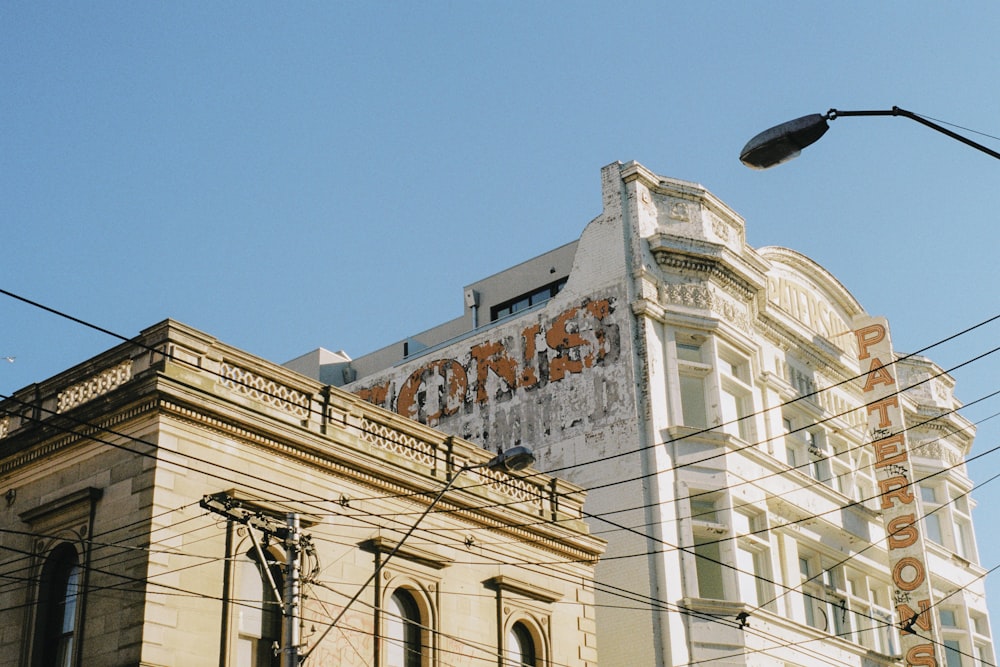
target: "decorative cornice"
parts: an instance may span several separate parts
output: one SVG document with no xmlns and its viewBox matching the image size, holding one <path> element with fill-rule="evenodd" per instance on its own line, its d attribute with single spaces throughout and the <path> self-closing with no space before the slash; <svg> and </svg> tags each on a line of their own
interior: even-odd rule
<svg viewBox="0 0 1000 667">
<path fill-rule="evenodd" d="M 730 292 L 738 298 L 748 301 L 756 297 L 757 289 L 752 284 L 730 268 L 723 260 L 711 257 L 694 255 L 667 247 L 654 247 L 651 240 L 651 250 L 659 266 L 664 270 L 683 271 L 707 276 L 720 284 L 725 290 Z"/>
<path fill-rule="evenodd" d="M 109 432 L 117 426 L 155 408 L 156 400 L 149 396 L 147 400 L 130 406 L 126 409 L 118 411 L 95 423 L 87 425 L 71 432 L 67 426 L 62 436 L 25 450 L 0 462 L 0 475 L 6 474 L 75 444 L 82 440 L 95 440 L 99 442 L 104 442 L 100 434 L 114 435 Z M 153 443 L 142 443 L 149 445 Z"/>
<path fill-rule="evenodd" d="M 502 575 L 498 575 L 482 582 L 488 587 L 498 591 L 511 593 L 523 596 L 538 601 L 546 603 L 553 603 L 558 601 L 563 597 L 560 593 L 541 587 L 531 583 L 508 576 Z"/>
<path fill-rule="evenodd" d="M 395 552 L 394 555 L 435 569 L 444 569 L 455 563 L 454 559 L 442 556 L 436 553 L 405 544 L 382 537 L 377 537 L 366 540 L 359 544 L 360 549 L 374 553 L 385 554 Z"/>
</svg>

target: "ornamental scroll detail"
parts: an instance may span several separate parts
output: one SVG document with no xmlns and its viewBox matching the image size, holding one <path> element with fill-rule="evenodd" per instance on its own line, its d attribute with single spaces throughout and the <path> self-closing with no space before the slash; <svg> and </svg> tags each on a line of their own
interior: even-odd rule
<svg viewBox="0 0 1000 667">
<path fill-rule="evenodd" d="M 743 331 L 750 332 L 752 328 L 746 308 L 723 295 L 715 292 L 705 285 L 691 284 L 672 284 L 668 283 L 661 286 L 661 302 L 665 304 L 671 304 L 700 309 L 710 310 Z"/>
<path fill-rule="evenodd" d="M 129 381 L 132 376 L 132 360 L 126 360 L 82 382 L 72 386 L 59 393 L 57 397 L 57 413 L 62 413 L 109 392 Z"/>
<path fill-rule="evenodd" d="M 306 419 L 309 414 L 309 396 L 304 393 L 270 379 L 233 365 L 223 362 L 221 372 L 222 384 L 248 397 L 284 411 L 300 419 Z"/>
</svg>

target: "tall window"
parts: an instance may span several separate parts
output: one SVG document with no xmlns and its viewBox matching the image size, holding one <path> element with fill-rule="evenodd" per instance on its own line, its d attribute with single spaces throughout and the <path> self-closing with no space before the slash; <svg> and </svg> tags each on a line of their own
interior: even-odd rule
<svg viewBox="0 0 1000 667">
<path fill-rule="evenodd" d="M 888 603 L 891 598 L 889 584 L 858 570 L 844 568 L 847 580 L 847 604 L 851 613 L 847 619 L 851 622 L 849 638 L 865 647 L 887 655 L 893 655 L 897 652 L 896 639 L 897 631 L 894 625 L 893 613 Z"/>
<path fill-rule="evenodd" d="M 850 447 L 846 442 L 838 438 L 829 437 L 827 444 L 828 452 L 832 454 L 829 459 L 832 476 L 828 485 L 843 494 L 850 496 L 852 492 L 852 466 L 849 453 Z"/>
<path fill-rule="evenodd" d="M 961 642 L 956 639 L 945 639 L 943 642 L 947 667 L 963 667 Z"/>
<path fill-rule="evenodd" d="M 842 568 L 828 568 L 819 557 L 800 550 L 799 565 L 806 623 L 811 626 L 835 635 L 851 639 L 852 635 L 851 615 L 847 603 L 847 596 L 844 586 L 844 573 Z"/>
<path fill-rule="evenodd" d="M 423 662 L 422 621 L 419 607 L 412 594 L 404 589 L 397 589 L 389 599 L 386 609 L 385 627 L 386 649 L 386 667 L 421 667 Z"/>
<path fill-rule="evenodd" d="M 992 643 L 989 636 L 989 624 L 986 616 L 973 612 L 969 614 L 972 627 L 973 637 L 973 653 L 975 657 L 975 666 L 978 667 L 994 664 L 991 646 Z"/>
<path fill-rule="evenodd" d="M 954 608 L 939 607 L 938 616 L 945 649 L 946 667 L 963 667 L 962 653 L 965 652 L 962 640 L 965 636 L 964 629 Z"/>
<path fill-rule="evenodd" d="M 237 667 L 276 667 L 281 660 L 274 650 L 276 644 L 280 647 L 282 618 L 280 601 L 276 599 L 270 583 L 256 561 L 244 556 L 238 562 L 238 598 L 236 602 L 237 608 Z M 268 563 L 277 586 L 281 586 L 281 575 L 279 567 L 272 563 Z"/>
<path fill-rule="evenodd" d="M 869 451 L 863 451 L 856 454 L 857 458 L 854 475 L 854 488 L 853 499 L 869 509 L 878 510 L 878 496 L 873 475 L 872 457 Z"/>
<path fill-rule="evenodd" d="M 765 516 L 758 514 L 749 515 L 742 512 L 733 512 L 733 526 L 735 534 L 737 575 L 740 598 L 750 606 L 757 607 L 771 601 L 772 589 L 770 578 L 769 547 L 765 531 Z"/>
<path fill-rule="evenodd" d="M 936 484 L 932 482 L 922 482 L 919 487 L 926 535 L 933 542 L 951 550 L 964 559 L 975 562 L 977 560 L 968 501 L 968 497 L 958 489 L 945 482 Z"/>
<path fill-rule="evenodd" d="M 39 601 L 39 612 L 35 646 L 35 664 L 41 666 L 68 667 L 73 664 L 74 651 L 78 642 L 77 633 L 77 607 L 80 591 L 81 570 L 76 550 L 71 544 L 63 544 L 52 551 L 43 568 Z"/>
<path fill-rule="evenodd" d="M 512 625 L 507 636 L 507 666 L 512 667 L 535 667 L 537 663 L 537 656 L 534 638 L 526 625 L 519 621 Z"/>
<path fill-rule="evenodd" d="M 720 368 L 720 383 L 721 418 L 724 432 L 751 443 L 754 438 L 753 418 L 751 416 L 754 412 L 752 388 L 750 384 L 750 366 L 747 360 L 735 354 L 726 352 L 719 360 Z"/>
<path fill-rule="evenodd" d="M 681 405 L 683 424 L 690 427 L 702 429 L 708 427 L 707 412 L 707 405 L 705 397 L 706 385 L 705 380 L 711 371 L 711 366 L 702 362 L 702 346 L 692 343 L 677 343 L 677 350 L 679 383 L 681 394 Z"/>
<path fill-rule="evenodd" d="M 717 504 L 721 500 L 719 496 L 694 493 L 689 498 L 690 515 L 694 547 L 695 563 L 699 597 L 709 599 L 725 599 L 725 588 L 723 580 L 722 563 L 719 535 L 727 529 L 718 523 L 719 515 Z"/>
</svg>

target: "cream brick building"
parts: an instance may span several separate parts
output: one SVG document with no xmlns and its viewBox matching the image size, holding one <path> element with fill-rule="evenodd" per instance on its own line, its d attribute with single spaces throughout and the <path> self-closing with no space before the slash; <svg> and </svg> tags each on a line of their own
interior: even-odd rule
<svg viewBox="0 0 1000 667">
<path fill-rule="evenodd" d="M 520 653 L 524 662 L 585 667 L 596 664 L 592 575 L 604 542 L 590 535 L 580 513 L 584 496 L 580 488 L 530 470 L 512 473 L 470 467 L 491 459 L 482 448 L 373 406 L 353 396 L 223 344 L 203 333 L 168 320 L 147 330 L 135 340 L 16 393 L 0 407 L 0 665 L 151 666 L 240 666 L 278 664 L 271 646 L 280 639 L 281 614 L 259 554 L 281 590 L 283 547 L 280 530 L 289 513 L 300 520 L 302 536 L 301 652 L 307 665 L 450 666 L 498 665 Z M 453 486 L 405 542 L 400 542 L 442 488 L 457 475 Z M 245 525 L 200 506 L 228 502 L 231 512 L 254 517 Z M 362 594 L 331 631 L 331 623 L 358 590 Z M 371 586 L 360 588 L 381 567 Z"/>
<path fill-rule="evenodd" d="M 318 350 L 287 365 L 420 422 L 492 448 L 526 444 L 538 450 L 539 468 L 588 488 L 587 516 L 595 533 L 609 540 L 608 552 L 597 568 L 598 644 L 604 666 L 717 664 L 878 666 L 931 659 L 947 665 L 991 664 L 994 654 L 974 536 L 969 480 L 963 463 L 975 431 L 956 411 L 952 379 L 926 358 L 867 354 L 879 328 L 845 287 L 821 266 L 791 249 L 747 246 L 742 218 L 698 184 L 658 176 L 636 163 L 615 163 L 602 170 L 603 212 L 588 224 L 578 240 L 464 288 L 465 312 L 454 320 L 357 359 Z M 865 392 L 881 383 L 894 391 L 876 410 Z M 907 425 L 888 429 L 889 417 Z"/>
</svg>

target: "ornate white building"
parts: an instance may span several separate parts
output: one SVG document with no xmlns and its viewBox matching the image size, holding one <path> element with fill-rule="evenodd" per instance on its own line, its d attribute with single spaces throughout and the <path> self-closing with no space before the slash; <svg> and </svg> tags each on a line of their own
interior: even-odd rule
<svg viewBox="0 0 1000 667">
<path fill-rule="evenodd" d="M 790 665 L 992 664 L 994 655 L 973 528 L 971 486 L 963 461 L 973 442 L 974 428 L 958 414 L 952 379 L 928 359 L 886 352 L 888 337 L 838 279 L 805 256 L 784 247 L 752 248 L 745 243 L 744 220 L 701 186 L 656 175 L 637 163 L 615 163 L 602 169 L 603 209 L 578 240 L 466 287 L 462 317 L 356 360 L 320 349 L 287 365 L 417 421 L 495 449 L 524 443 L 538 450 L 538 469 L 564 476 L 589 490 L 586 511 L 594 532 L 610 542 L 597 571 L 598 644 L 603 665 Z M 891 390 L 880 404 L 869 399 L 869 390 Z"/>
</svg>

